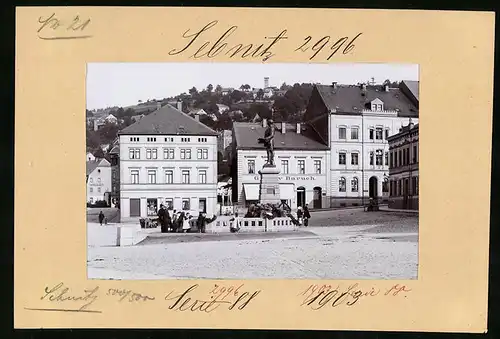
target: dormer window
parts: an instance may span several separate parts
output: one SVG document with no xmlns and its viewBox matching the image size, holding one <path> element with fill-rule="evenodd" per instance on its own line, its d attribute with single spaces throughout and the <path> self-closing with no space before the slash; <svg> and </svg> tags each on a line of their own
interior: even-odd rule
<svg viewBox="0 0 500 339">
<path fill-rule="evenodd" d="M 371 102 L 371 110 L 374 111 L 381 112 L 379 111 L 384 111 L 384 105 L 382 101 L 379 99 L 377 98 Z"/>
</svg>

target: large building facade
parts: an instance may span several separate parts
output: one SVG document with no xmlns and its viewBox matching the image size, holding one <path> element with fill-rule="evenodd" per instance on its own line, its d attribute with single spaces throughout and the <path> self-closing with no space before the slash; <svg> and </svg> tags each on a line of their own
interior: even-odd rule
<svg viewBox="0 0 500 339">
<path fill-rule="evenodd" d="M 354 86 L 338 85 L 334 82 L 330 85 L 315 85 L 304 117 L 305 122 L 316 131 L 317 141 L 328 146 L 330 153 L 328 168 L 329 188 L 328 205 L 332 207 L 353 206 L 366 204 L 370 198 L 375 199 L 380 202 L 387 202 L 389 198 L 389 147 L 388 140 L 390 136 L 398 133 L 400 127 L 408 123 L 409 119 L 418 120 L 418 82 L 404 81 L 399 88 L 390 88 L 386 86 L 370 86 L 364 85 Z"/>
<path fill-rule="evenodd" d="M 411 122 L 408 125 L 401 128 L 398 133 L 389 138 L 390 165 L 389 170 L 389 189 L 390 195 L 388 208 L 418 210 L 419 200 L 419 155 L 419 125 Z"/>
<path fill-rule="evenodd" d="M 201 211 L 211 214 L 216 213 L 217 197 L 217 133 L 195 119 L 190 117 L 172 106 L 166 105 L 119 132 L 119 157 L 120 203 L 121 219 L 156 216 L 159 207 L 162 203 L 169 208 L 187 212 L 196 217 Z"/>
<path fill-rule="evenodd" d="M 280 200 L 293 209 L 307 204 L 312 208 L 318 208 L 327 207 L 329 203 L 325 198 L 329 195 L 328 174 L 329 155 L 328 146 L 320 143 L 307 136 L 311 133 L 315 133 L 309 127 L 302 124 L 287 124 L 277 123 L 275 135 L 275 163 L 280 172 L 279 176 L 280 184 Z M 233 123 L 233 153 L 232 157 L 234 170 L 232 179 L 233 189 L 233 201 L 241 206 L 246 206 L 259 201 L 260 177 L 259 172 L 263 167 L 267 159 L 266 151 L 263 145 L 258 143 L 257 139 L 263 137 L 267 122 L 264 118 L 263 123 Z"/>
</svg>

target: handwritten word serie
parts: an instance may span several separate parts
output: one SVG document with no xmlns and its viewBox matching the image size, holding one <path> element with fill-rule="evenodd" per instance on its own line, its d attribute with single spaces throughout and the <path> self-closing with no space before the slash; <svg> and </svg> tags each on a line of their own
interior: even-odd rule
<svg viewBox="0 0 500 339">
<path fill-rule="evenodd" d="M 370 297 L 375 297 L 379 295 L 395 297 L 399 295 L 403 295 L 412 290 L 404 285 L 397 284 L 392 286 L 384 291 L 382 291 L 378 288 L 372 288 L 368 290 L 362 290 L 357 283 L 356 283 L 343 288 L 339 286 L 335 287 L 328 285 L 311 285 L 305 290 L 298 295 L 301 299 L 301 306 L 310 306 L 311 309 L 318 310 L 326 306 L 336 307 L 341 305 L 352 306 L 356 304 L 361 298 Z"/>
<path fill-rule="evenodd" d="M 251 291 L 244 291 L 243 289 L 244 285 L 236 286 L 228 286 L 226 287 L 217 285 L 210 291 L 206 297 L 194 297 L 200 285 L 196 284 L 191 286 L 182 292 L 176 293 L 173 291 L 169 293 L 165 296 L 165 300 L 171 302 L 167 309 L 182 311 L 197 311 L 209 313 L 214 311 L 221 306 L 225 306 L 229 310 L 243 310 L 260 294 L 261 290 Z"/>
<path fill-rule="evenodd" d="M 290 39 L 287 35 L 288 30 L 284 29 L 280 32 L 263 38 L 264 42 L 248 44 L 229 42 L 239 27 L 234 25 L 227 29 L 215 40 L 206 39 L 207 36 L 211 36 L 214 27 L 219 23 L 215 20 L 210 22 L 198 30 L 192 31 L 189 29 L 183 33 L 182 38 L 188 41 L 179 48 L 170 49 L 168 55 L 176 55 L 187 53 L 193 58 L 198 59 L 203 57 L 214 58 L 219 55 L 225 55 L 231 58 L 238 57 L 242 59 L 260 58 L 264 62 L 275 56 L 273 49 L 284 40 Z M 313 60 L 321 53 L 329 49 L 324 59 L 329 60 L 338 53 L 347 54 L 353 51 L 355 47 L 354 43 L 363 33 L 359 33 L 350 39 L 348 36 L 338 37 L 324 36 L 316 39 L 309 35 L 303 41 L 293 52 L 305 53 L 309 56 L 309 60 Z"/>
</svg>

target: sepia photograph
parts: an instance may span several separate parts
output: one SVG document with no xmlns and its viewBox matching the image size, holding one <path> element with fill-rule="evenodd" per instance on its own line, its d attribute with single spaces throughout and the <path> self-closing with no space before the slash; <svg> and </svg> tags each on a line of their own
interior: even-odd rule
<svg viewBox="0 0 500 339">
<path fill-rule="evenodd" d="M 419 66 L 415 64 L 339 63 L 324 64 L 302 63 L 186 63 L 88 63 L 86 79 L 86 120 L 86 175 L 87 231 L 87 275 L 89 279 L 135 280 L 182 279 L 418 279 L 419 206 Z"/>
</svg>

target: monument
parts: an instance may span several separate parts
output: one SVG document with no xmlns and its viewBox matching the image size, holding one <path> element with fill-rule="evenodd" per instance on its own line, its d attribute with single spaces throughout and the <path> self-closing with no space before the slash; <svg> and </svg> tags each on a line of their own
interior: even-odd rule
<svg viewBox="0 0 500 339">
<path fill-rule="evenodd" d="M 267 152 L 267 162 L 259 172 L 260 178 L 259 200 L 261 204 L 279 205 L 281 201 L 280 198 L 279 175 L 280 171 L 276 166 L 274 160 L 274 138 L 275 130 L 273 121 L 269 120 L 265 131 L 264 138 L 259 138 L 257 142 L 264 144 Z"/>
</svg>

